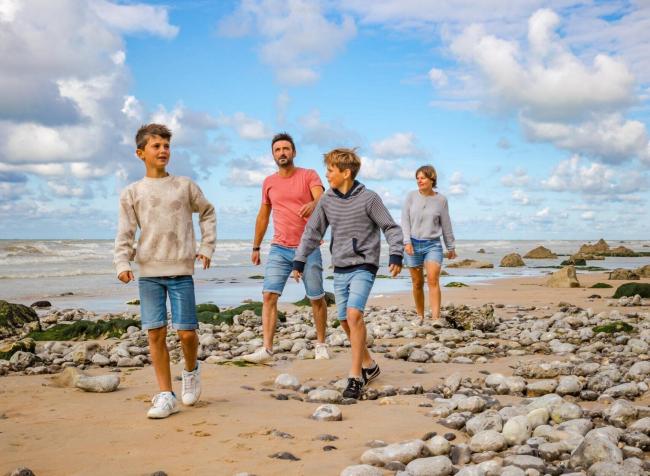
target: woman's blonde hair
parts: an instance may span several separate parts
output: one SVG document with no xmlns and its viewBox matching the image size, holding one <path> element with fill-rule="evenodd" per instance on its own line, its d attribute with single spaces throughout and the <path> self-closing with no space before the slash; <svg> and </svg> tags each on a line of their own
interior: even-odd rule
<svg viewBox="0 0 650 476">
<path fill-rule="evenodd" d="M 432 165 L 427 164 L 420 167 L 416 170 L 415 176 L 417 179 L 418 174 L 422 173 L 426 177 L 432 181 L 432 188 L 436 188 L 437 184 L 437 173 L 435 169 Z"/>
</svg>

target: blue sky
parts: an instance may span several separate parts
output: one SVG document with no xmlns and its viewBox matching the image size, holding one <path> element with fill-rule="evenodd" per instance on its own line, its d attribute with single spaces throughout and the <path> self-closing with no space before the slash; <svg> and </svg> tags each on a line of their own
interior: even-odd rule
<svg viewBox="0 0 650 476">
<path fill-rule="evenodd" d="M 115 231 L 118 195 L 122 186 L 141 177 L 144 169 L 133 153 L 133 136 L 140 123 L 165 121 L 173 130 L 171 173 L 194 177 L 217 209 L 220 238 L 251 238 L 263 177 L 274 171 L 269 138 L 282 129 L 294 135 L 298 150 L 297 164 L 316 169 L 324 180 L 322 154 L 335 146 L 358 147 L 363 160 L 360 179 L 380 193 L 397 219 L 403 195 L 416 187 L 412 176 L 417 166 L 431 162 L 439 172 L 439 191 L 448 197 L 457 239 L 647 239 L 650 163 L 648 135 L 650 88 L 650 6 L 647 2 L 559 0 L 555 1 L 385 0 L 270 0 L 157 2 L 0 0 L 0 238 L 112 238 Z"/>
</svg>

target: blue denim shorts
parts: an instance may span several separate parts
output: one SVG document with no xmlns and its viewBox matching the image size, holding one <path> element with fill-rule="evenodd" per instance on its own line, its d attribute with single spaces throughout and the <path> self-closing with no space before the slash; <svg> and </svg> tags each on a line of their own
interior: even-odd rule
<svg viewBox="0 0 650 476">
<path fill-rule="evenodd" d="M 375 275 L 369 271 L 360 269 L 349 273 L 334 273 L 334 286 L 335 298 L 339 320 L 347 320 L 347 308 L 353 308 L 363 312 L 375 279 Z"/>
<path fill-rule="evenodd" d="M 167 326 L 167 308 L 166 303 L 168 295 L 171 306 L 172 320 L 172 328 L 179 330 L 193 330 L 198 328 L 193 279 L 189 274 L 185 276 L 163 277 L 139 277 L 139 286 L 142 330 L 159 328 Z"/>
<path fill-rule="evenodd" d="M 410 237 L 414 252 L 412 256 L 407 253 L 404 253 L 404 266 L 411 268 L 417 268 L 422 267 L 425 261 L 436 262 L 442 265 L 443 259 L 443 251 L 440 238 L 429 240 L 420 240 Z"/>
<path fill-rule="evenodd" d="M 281 295 L 288 279 L 293 269 L 293 262 L 295 255 L 295 249 L 281 246 L 272 243 L 266 266 L 263 287 L 263 292 L 268 292 Z M 305 288 L 306 295 L 310 300 L 321 299 L 325 294 L 323 286 L 323 274 L 322 259 L 320 249 L 316 248 L 308 257 L 305 266 L 302 278 Z"/>
</svg>

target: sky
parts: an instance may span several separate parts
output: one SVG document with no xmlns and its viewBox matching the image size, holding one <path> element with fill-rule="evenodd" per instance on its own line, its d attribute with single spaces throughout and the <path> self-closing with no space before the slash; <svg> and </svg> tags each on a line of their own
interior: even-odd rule
<svg viewBox="0 0 650 476">
<path fill-rule="evenodd" d="M 0 0 L 0 239 L 94 239 L 115 237 L 119 191 L 144 175 L 144 165 L 135 157 L 134 135 L 140 124 L 163 122 L 173 130 L 170 173 L 192 177 L 216 207 L 220 239 L 252 239 L 264 177 L 275 172 L 269 141 L 279 130 L 293 134 L 297 149 L 296 165 L 316 169 L 324 181 L 323 154 L 335 147 L 357 147 L 363 163 L 358 180 L 379 193 L 397 221 L 404 195 L 415 188 L 414 172 L 420 165 L 431 164 L 438 170 L 438 191 L 447 197 L 456 239 L 648 239 L 650 192 L 650 1 L 510 0 L 246 0 L 218 1 Z"/>
</svg>

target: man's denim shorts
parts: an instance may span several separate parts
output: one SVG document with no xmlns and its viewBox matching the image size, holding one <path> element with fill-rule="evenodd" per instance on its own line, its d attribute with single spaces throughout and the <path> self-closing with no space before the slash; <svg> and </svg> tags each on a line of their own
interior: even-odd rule
<svg viewBox="0 0 650 476">
<path fill-rule="evenodd" d="M 404 263 L 406 267 L 413 268 L 417 268 L 422 267 L 425 261 L 434 262 L 442 265 L 443 259 L 443 251 L 440 238 L 429 240 L 422 240 L 411 238 L 411 242 L 413 246 L 414 252 L 412 256 L 405 252 L 404 255 Z"/>
<path fill-rule="evenodd" d="M 339 320 L 347 320 L 347 308 L 353 308 L 363 312 L 375 279 L 375 275 L 369 271 L 360 269 L 347 273 L 334 273 L 334 286 L 335 298 Z"/>
<path fill-rule="evenodd" d="M 267 260 L 263 286 L 263 292 L 267 292 L 281 295 L 293 268 L 293 262 L 295 255 L 296 249 L 282 246 L 276 244 L 272 244 Z M 308 257 L 305 266 L 302 278 L 305 288 L 306 295 L 311 300 L 321 299 L 325 294 L 323 286 L 323 274 L 322 259 L 320 249 L 316 248 Z"/>
<path fill-rule="evenodd" d="M 142 329 L 154 329 L 167 326 L 167 308 L 166 304 L 168 295 L 171 306 L 172 320 L 172 328 L 179 330 L 193 330 L 198 328 L 193 279 L 189 274 L 184 276 L 162 277 L 139 277 L 139 285 L 141 320 Z"/>
</svg>

